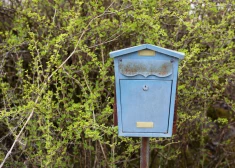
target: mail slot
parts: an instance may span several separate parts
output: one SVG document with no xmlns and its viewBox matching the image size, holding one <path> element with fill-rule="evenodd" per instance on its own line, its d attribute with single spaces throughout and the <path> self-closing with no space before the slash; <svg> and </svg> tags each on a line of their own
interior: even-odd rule
<svg viewBox="0 0 235 168">
<path fill-rule="evenodd" d="M 142 45 L 111 52 L 110 55 L 114 59 L 115 73 L 116 97 L 117 104 L 118 126 L 119 134 L 120 136 L 141 137 L 168 137 L 172 136 L 172 131 L 174 115 L 174 109 L 176 90 L 178 71 L 178 67 L 179 59 L 183 58 L 185 54 L 171 50 L 148 44 L 144 44 Z"/>
</svg>

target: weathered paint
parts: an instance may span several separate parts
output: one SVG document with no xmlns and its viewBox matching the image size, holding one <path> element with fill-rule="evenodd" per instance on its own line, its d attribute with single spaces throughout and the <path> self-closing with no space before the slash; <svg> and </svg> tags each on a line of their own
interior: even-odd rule
<svg viewBox="0 0 235 168">
<path fill-rule="evenodd" d="M 158 60 L 152 60 L 151 62 L 147 60 L 133 59 L 120 59 L 119 62 L 119 68 L 121 73 L 126 76 L 132 76 L 141 75 L 145 77 L 152 75 L 154 75 L 160 77 L 166 77 L 172 74 L 172 64 L 170 61 Z"/>
</svg>

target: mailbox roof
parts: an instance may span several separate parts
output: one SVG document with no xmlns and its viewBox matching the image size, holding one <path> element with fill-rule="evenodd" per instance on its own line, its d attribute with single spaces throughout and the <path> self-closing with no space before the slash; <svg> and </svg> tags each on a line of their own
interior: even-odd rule
<svg viewBox="0 0 235 168">
<path fill-rule="evenodd" d="M 119 50 L 111 52 L 110 53 L 110 57 L 114 58 L 115 57 L 121 56 L 129 53 L 135 52 L 141 50 L 147 49 L 155 51 L 161 53 L 174 57 L 175 57 L 179 59 L 183 59 L 185 54 L 183 53 L 168 49 L 156 46 L 149 44 L 145 44 L 141 45 L 132 47 Z"/>
</svg>

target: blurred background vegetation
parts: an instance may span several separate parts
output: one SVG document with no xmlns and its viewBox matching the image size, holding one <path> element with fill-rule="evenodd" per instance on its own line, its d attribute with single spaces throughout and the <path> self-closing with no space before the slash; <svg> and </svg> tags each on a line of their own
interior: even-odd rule
<svg viewBox="0 0 235 168">
<path fill-rule="evenodd" d="M 85 0 L 7 0 L 1 0 L 0 5 L 0 150 L 0 163 L 4 158 L 16 137 L 32 111 L 33 115 L 3 167 L 26 167 L 30 168 L 51 167 L 91 168 L 116 167 L 130 168 L 139 167 L 139 156 L 140 138 L 117 137 L 117 127 L 113 126 L 114 80 L 113 60 L 109 58 L 109 52 L 119 49 L 147 43 L 182 52 L 186 55 L 179 68 L 177 133 L 171 138 L 151 138 L 150 167 L 155 168 L 162 167 L 166 168 L 199 167 L 213 168 L 218 167 L 235 167 L 235 125 L 234 121 L 235 97 L 235 0 L 229 0 Z"/>
</svg>

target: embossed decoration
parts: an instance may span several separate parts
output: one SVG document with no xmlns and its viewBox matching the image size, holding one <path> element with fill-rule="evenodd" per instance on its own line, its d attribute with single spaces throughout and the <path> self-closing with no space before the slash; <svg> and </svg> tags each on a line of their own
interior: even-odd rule
<svg viewBox="0 0 235 168">
<path fill-rule="evenodd" d="M 152 61 L 138 59 L 134 60 L 128 59 L 123 59 L 119 61 L 119 68 L 121 73 L 126 76 L 132 76 L 141 75 L 145 77 L 152 75 L 154 75 L 158 77 L 166 77 L 172 74 L 172 63 L 168 61 L 162 60 L 150 60 Z"/>
</svg>

